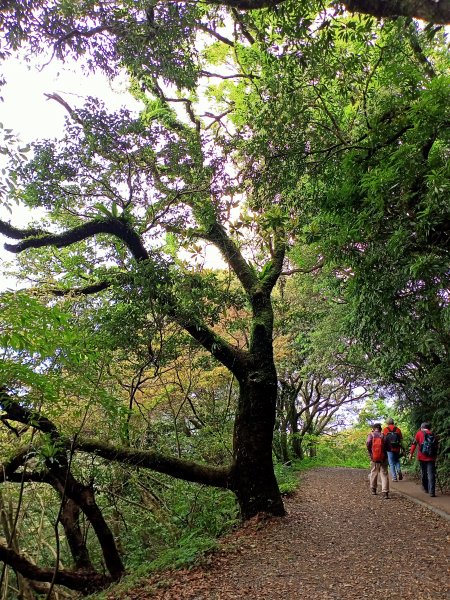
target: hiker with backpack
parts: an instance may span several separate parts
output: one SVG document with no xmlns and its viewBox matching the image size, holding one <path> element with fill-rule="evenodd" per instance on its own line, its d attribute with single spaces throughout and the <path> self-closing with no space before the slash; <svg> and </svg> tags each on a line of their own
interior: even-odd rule
<svg viewBox="0 0 450 600">
<path fill-rule="evenodd" d="M 372 426 L 372 430 L 367 438 L 366 445 L 369 455 L 371 463 L 371 467 L 369 477 L 371 492 L 373 495 L 377 495 L 377 487 L 378 475 L 380 475 L 382 490 L 382 495 L 384 499 L 389 499 L 389 488 L 388 465 L 387 457 L 386 440 L 381 430 L 382 428 L 380 423 L 376 423 Z"/>
<path fill-rule="evenodd" d="M 424 422 L 416 433 L 410 449 L 409 459 L 412 460 L 417 446 L 418 448 L 418 460 L 420 465 L 421 471 L 422 486 L 425 492 L 429 494 L 431 497 L 435 497 L 436 469 L 436 459 L 438 451 L 438 438 L 431 430 L 431 426 L 428 422 Z"/>
<path fill-rule="evenodd" d="M 403 478 L 401 467 L 400 458 L 403 450 L 402 443 L 403 438 L 401 430 L 394 423 L 394 419 L 390 418 L 387 421 L 387 425 L 383 431 L 386 441 L 387 457 L 393 481 L 402 480 Z"/>
</svg>

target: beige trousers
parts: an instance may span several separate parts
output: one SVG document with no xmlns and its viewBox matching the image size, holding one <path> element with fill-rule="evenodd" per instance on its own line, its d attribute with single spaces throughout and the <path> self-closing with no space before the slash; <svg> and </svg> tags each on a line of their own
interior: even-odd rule
<svg viewBox="0 0 450 600">
<path fill-rule="evenodd" d="M 380 475 L 382 490 L 382 492 L 388 492 L 389 490 L 388 462 L 387 460 L 382 463 L 378 463 L 371 461 L 371 468 L 369 476 L 370 485 L 371 489 L 376 489 L 377 485 L 378 475 Z"/>
</svg>

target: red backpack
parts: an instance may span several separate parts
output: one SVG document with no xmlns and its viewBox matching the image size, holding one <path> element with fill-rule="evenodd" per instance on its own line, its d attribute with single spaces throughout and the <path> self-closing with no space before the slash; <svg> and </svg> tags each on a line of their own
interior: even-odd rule
<svg viewBox="0 0 450 600">
<path fill-rule="evenodd" d="M 384 450 L 384 436 L 380 433 L 373 432 L 372 437 L 372 445 L 371 449 L 372 461 L 379 463 L 384 462 L 386 456 Z"/>
</svg>

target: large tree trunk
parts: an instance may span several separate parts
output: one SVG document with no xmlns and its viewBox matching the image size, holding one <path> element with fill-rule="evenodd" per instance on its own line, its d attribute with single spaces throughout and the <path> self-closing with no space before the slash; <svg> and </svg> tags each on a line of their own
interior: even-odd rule
<svg viewBox="0 0 450 600">
<path fill-rule="evenodd" d="M 275 422 L 277 391 L 277 377 L 273 357 L 271 333 L 271 313 L 270 298 L 268 302 L 261 313 L 267 317 L 258 319 L 254 327 L 251 345 L 251 360 L 245 375 L 239 379 L 240 391 L 234 434 L 234 463 L 232 479 L 232 485 L 240 506 L 242 518 L 247 520 L 260 512 L 266 512 L 278 517 L 285 514 L 283 503 L 274 472 L 272 456 L 273 431 Z"/>
<path fill-rule="evenodd" d="M 272 455 L 272 442 L 275 410 L 276 390 L 276 378 L 274 386 L 273 377 L 263 377 L 263 373 L 252 373 L 247 384 L 241 385 L 239 407 L 235 425 L 235 460 L 232 479 L 232 485 L 240 506 L 242 516 L 244 520 L 252 517 L 261 512 L 266 512 L 276 516 L 281 516 L 285 514 L 284 508 L 277 482 L 274 473 Z M 255 379 L 259 376 L 263 378 L 259 381 Z"/>
</svg>

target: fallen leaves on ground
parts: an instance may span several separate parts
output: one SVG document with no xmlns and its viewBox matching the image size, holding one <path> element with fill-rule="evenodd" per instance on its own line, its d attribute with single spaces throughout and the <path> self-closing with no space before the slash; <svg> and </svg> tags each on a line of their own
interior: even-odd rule
<svg viewBox="0 0 450 600">
<path fill-rule="evenodd" d="M 315 469 L 302 475 L 300 490 L 286 501 L 287 516 L 283 518 L 256 517 L 222 540 L 220 549 L 210 554 L 195 568 L 160 573 L 140 582 L 139 587 L 121 594 L 108 594 L 108 600 L 226 600 L 279 600 L 289 598 L 315 597 L 321 600 L 354 600 L 369 597 L 388 596 L 390 600 L 449 600 L 450 556 L 449 552 L 450 522 L 400 496 L 385 500 L 369 494 L 367 474 L 359 469 Z"/>
</svg>

